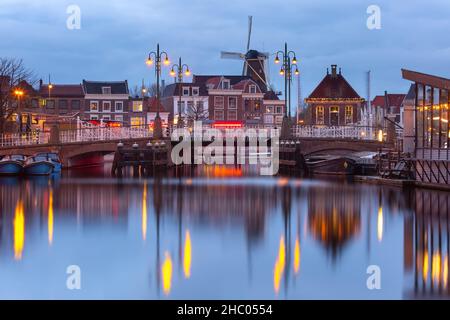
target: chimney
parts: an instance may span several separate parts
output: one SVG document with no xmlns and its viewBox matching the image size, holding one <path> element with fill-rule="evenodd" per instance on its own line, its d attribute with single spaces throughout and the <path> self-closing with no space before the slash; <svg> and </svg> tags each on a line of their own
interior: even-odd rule
<svg viewBox="0 0 450 320">
<path fill-rule="evenodd" d="M 43 80 L 41 78 L 39 81 L 39 88 L 41 88 L 43 84 Z"/>
<path fill-rule="evenodd" d="M 327 68 L 327 75 L 329 75 L 329 68 Z"/>
<path fill-rule="evenodd" d="M 331 73 L 332 77 L 336 77 L 337 75 L 337 66 L 338 65 L 335 64 L 331 65 L 331 69 L 332 71 Z"/>
<path fill-rule="evenodd" d="M 341 75 L 342 74 L 341 69 L 340 67 L 339 69 L 339 75 Z"/>
</svg>

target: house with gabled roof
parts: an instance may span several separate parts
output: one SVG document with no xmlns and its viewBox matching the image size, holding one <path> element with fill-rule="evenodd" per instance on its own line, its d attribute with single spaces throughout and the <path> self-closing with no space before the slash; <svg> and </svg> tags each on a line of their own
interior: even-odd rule
<svg viewBox="0 0 450 320">
<path fill-rule="evenodd" d="M 83 80 L 83 88 L 85 95 L 85 107 L 84 114 L 88 116 L 92 120 L 112 120 L 129 123 L 128 110 L 129 90 L 127 80 L 121 81 L 91 81 Z"/>
<path fill-rule="evenodd" d="M 337 70 L 337 65 L 331 65 L 331 74 L 327 68 L 327 73 L 319 84 L 305 100 L 308 106 L 308 115 L 306 123 L 313 125 L 336 126 L 354 125 L 359 121 L 362 107 L 365 100 L 358 95 L 358 94 L 342 75 L 341 69 Z"/>
</svg>

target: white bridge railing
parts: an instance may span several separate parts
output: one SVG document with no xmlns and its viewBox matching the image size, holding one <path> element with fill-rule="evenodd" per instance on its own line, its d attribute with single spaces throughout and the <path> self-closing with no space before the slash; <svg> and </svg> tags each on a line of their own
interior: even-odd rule
<svg viewBox="0 0 450 320">
<path fill-rule="evenodd" d="M 27 146 L 39 144 L 44 144 L 48 143 L 50 134 L 48 133 L 50 132 L 32 131 L 34 132 L 18 133 L 4 134 L 0 135 L 0 147 L 8 147 L 23 146 Z"/>
<path fill-rule="evenodd" d="M 367 140 L 372 140 L 374 141 L 379 139 L 379 131 L 372 127 L 362 126 L 334 126 L 330 127 L 318 126 L 297 126 L 293 128 L 293 133 L 294 137 L 301 138 L 327 138 L 344 139 Z"/>
<path fill-rule="evenodd" d="M 154 132 L 146 126 L 132 127 L 105 127 L 84 125 L 77 128 L 79 129 L 60 131 L 59 138 L 59 143 L 68 143 L 98 141 L 121 140 L 143 138 L 151 138 Z M 361 126 L 340 126 L 330 127 L 308 126 L 296 126 L 292 129 L 294 138 L 325 138 L 362 140 L 375 141 L 383 138 L 383 133 L 376 129 L 371 127 Z M 36 131 L 27 133 L 17 133 L 0 135 L 0 147 L 26 146 L 49 143 L 50 136 L 50 132 L 42 132 Z M 226 138 L 229 134 L 233 135 L 233 133 L 228 133 L 227 130 L 222 130 L 222 137 Z M 167 130 L 163 130 L 165 137 Z M 247 128 L 241 128 L 245 132 Z"/>
<path fill-rule="evenodd" d="M 98 141 L 121 140 L 141 138 L 152 137 L 153 133 L 148 127 L 94 127 L 90 128 L 82 128 L 75 130 L 60 131 L 60 143 L 68 143 L 81 142 Z"/>
</svg>

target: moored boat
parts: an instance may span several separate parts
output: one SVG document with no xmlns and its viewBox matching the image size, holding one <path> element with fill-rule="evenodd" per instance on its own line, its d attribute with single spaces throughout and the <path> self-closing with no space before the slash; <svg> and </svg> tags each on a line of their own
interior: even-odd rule
<svg viewBox="0 0 450 320">
<path fill-rule="evenodd" d="M 23 173 L 26 175 L 49 175 L 53 172 L 55 165 L 45 157 L 35 156 L 27 158 L 23 167 Z"/>
<path fill-rule="evenodd" d="M 0 175 L 18 175 L 22 172 L 25 159 L 25 156 L 21 155 L 5 155 L 0 161 Z"/>
<path fill-rule="evenodd" d="M 34 156 L 41 158 L 41 157 L 45 158 L 49 161 L 54 165 L 53 172 L 51 173 L 60 173 L 62 168 L 62 165 L 59 157 L 58 154 L 54 153 L 39 153 Z"/>
<path fill-rule="evenodd" d="M 320 155 L 322 156 L 311 156 L 306 159 L 306 165 L 308 169 L 309 174 L 321 174 L 344 175 L 350 175 L 354 174 L 355 164 L 355 160 L 351 158 L 343 156 Z"/>
</svg>

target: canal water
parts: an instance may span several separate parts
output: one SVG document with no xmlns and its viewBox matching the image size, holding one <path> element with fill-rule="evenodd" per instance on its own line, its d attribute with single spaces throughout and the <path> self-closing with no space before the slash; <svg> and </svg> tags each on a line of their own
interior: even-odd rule
<svg viewBox="0 0 450 320">
<path fill-rule="evenodd" d="M 109 177 L 109 168 L 100 166 L 76 171 L 64 172 L 62 177 L 30 179 L 0 178 L 0 298 L 81 299 L 386 299 L 449 298 L 449 213 L 450 193 L 422 190 L 403 191 L 393 188 L 353 183 L 346 180 L 308 180 L 289 177 L 261 177 L 253 167 L 199 166 L 193 169 L 181 169 L 147 178 L 125 177 L 121 179 Z"/>
</svg>

